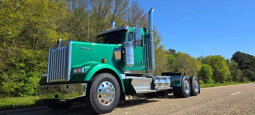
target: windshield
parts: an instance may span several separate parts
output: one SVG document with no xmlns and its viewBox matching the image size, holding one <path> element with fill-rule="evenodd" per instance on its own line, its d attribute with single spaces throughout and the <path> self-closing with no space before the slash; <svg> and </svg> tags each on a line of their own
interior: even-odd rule
<svg viewBox="0 0 255 115">
<path fill-rule="evenodd" d="M 97 42 L 100 43 L 115 44 L 120 44 L 124 42 L 125 42 L 126 30 L 118 30 L 120 31 L 116 31 L 108 33 L 103 34 L 99 36 L 97 36 Z"/>
</svg>

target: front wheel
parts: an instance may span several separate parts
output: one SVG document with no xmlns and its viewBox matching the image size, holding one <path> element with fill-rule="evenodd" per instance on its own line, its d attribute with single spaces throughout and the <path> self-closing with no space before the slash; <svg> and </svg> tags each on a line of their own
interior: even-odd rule
<svg viewBox="0 0 255 115">
<path fill-rule="evenodd" d="M 56 99 L 45 99 L 44 101 L 45 105 L 52 109 L 56 110 L 60 110 L 69 108 L 73 103 L 74 102 L 70 100 L 64 101 L 60 101 Z"/>
<path fill-rule="evenodd" d="M 108 113 L 114 110 L 116 107 L 119 101 L 120 97 L 120 88 L 119 84 L 117 80 L 112 74 L 106 73 L 101 73 L 97 75 L 90 81 L 88 90 L 88 94 L 86 97 L 86 104 L 91 108 L 92 112 L 99 114 Z"/>
</svg>

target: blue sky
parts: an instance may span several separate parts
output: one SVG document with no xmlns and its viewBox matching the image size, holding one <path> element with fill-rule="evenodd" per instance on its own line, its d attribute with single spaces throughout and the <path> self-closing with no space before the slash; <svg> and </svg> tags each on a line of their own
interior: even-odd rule
<svg viewBox="0 0 255 115">
<path fill-rule="evenodd" d="M 162 43 L 163 43 L 166 50 L 170 48 L 179 51 L 187 53 L 194 57 L 212 55 L 220 55 L 226 58 L 231 58 L 233 54 L 237 51 L 239 51 L 250 54 L 255 56 L 255 0 L 138 0 L 139 4 L 148 12 L 152 6 L 154 9 L 154 22 L 163 39 Z"/>
</svg>

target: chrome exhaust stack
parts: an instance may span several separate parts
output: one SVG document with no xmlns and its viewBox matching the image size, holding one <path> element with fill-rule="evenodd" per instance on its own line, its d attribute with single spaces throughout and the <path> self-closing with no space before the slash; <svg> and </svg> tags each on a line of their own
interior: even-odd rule
<svg viewBox="0 0 255 115">
<path fill-rule="evenodd" d="M 149 29 L 150 31 L 153 30 L 153 14 L 154 8 L 151 8 L 149 12 L 148 18 L 149 20 Z"/>
<path fill-rule="evenodd" d="M 115 28 L 115 21 L 112 21 L 111 26 L 112 29 Z"/>
<path fill-rule="evenodd" d="M 155 64 L 154 49 L 154 45 L 153 34 L 152 30 L 153 32 L 153 14 L 154 8 L 151 8 L 149 12 L 148 19 L 149 19 L 148 22 L 149 20 L 149 25 L 150 39 L 150 48 L 151 46 L 150 51 L 151 49 L 150 53 L 151 55 L 150 54 L 151 60 L 151 72 L 150 70 L 149 74 L 153 74 L 155 70 Z"/>
</svg>

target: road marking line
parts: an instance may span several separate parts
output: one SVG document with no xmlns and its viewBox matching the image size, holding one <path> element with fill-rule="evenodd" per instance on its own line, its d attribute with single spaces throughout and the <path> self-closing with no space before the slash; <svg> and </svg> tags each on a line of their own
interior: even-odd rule
<svg viewBox="0 0 255 115">
<path fill-rule="evenodd" d="M 240 91 L 238 92 L 236 92 L 229 95 L 234 95 L 242 92 Z"/>
</svg>

